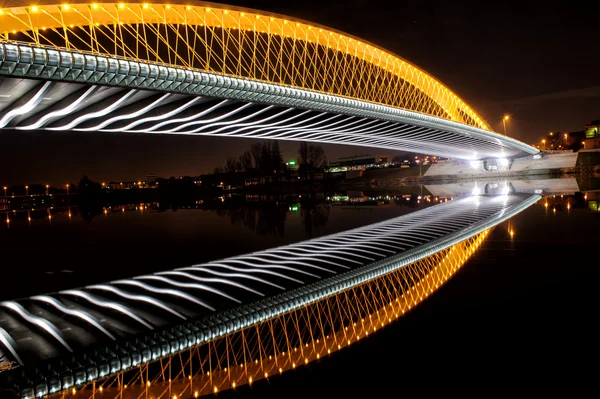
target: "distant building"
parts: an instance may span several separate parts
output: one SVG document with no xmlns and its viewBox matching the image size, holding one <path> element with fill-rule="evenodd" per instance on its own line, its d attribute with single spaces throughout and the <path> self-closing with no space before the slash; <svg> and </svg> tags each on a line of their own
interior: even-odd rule
<svg viewBox="0 0 600 399">
<path fill-rule="evenodd" d="M 108 183 L 102 183 L 102 187 L 116 190 L 129 189 L 135 189 L 146 188 L 147 186 L 146 181 L 130 181 L 116 182 L 112 181 Z"/>
<path fill-rule="evenodd" d="M 588 209 L 590 212 L 599 213 L 600 213 L 600 192 L 594 191 L 590 191 L 592 192 L 586 192 L 586 197 Z"/>
<path fill-rule="evenodd" d="M 298 162 L 295 160 L 291 160 L 287 162 L 286 163 L 286 164 L 288 171 L 297 171 L 299 167 Z"/>
<path fill-rule="evenodd" d="M 584 144 L 584 149 L 600 148 L 600 120 L 594 120 L 584 127 L 585 137 L 583 142 Z"/>
<path fill-rule="evenodd" d="M 366 169 L 378 167 L 385 167 L 392 164 L 392 156 L 388 154 L 378 154 L 376 155 L 358 155 L 347 157 L 343 157 L 329 162 L 328 167 L 328 172 L 338 172 L 352 170 Z"/>
<path fill-rule="evenodd" d="M 387 154 L 383 155 L 365 155 L 345 157 L 339 158 L 338 160 L 330 161 L 329 163 L 329 167 L 351 166 L 373 164 L 379 164 L 393 161 L 392 160 L 392 156 Z"/>
</svg>

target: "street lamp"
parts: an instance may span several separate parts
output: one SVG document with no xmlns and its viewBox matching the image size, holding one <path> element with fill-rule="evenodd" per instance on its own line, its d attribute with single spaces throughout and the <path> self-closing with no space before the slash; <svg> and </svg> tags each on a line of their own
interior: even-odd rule
<svg viewBox="0 0 600 399">
<path fill-rule="evenodd" d="M 26 196 L 28 196 L 28 187 L 29 189 L 28 185 L 25 186 L 26 192 Z"/>
<path fill-rule="evenodd" d="M 545 145 L 546 141 L 545 139 L 542 139 L 542 143 L 544 148 L 543 147 L 544 151 L 546 149 Z"/>
<path fill-rule="evenodd" d="M 7 187 L 5 186 L 3 188 L 4 190 L 4 194 L 6 198 L 7 195 Z"/>
<path fill-rule="evenodd" d="M 503 122 L 504 132 L 505 136 L 507 135 L 506 126 L 506 121 L 509 120 L 509 116 L 507 115 L 506 114 L 502 120 Z"/>
<path fill-rule="evenodd" d="M 44 186 L 46 187 L 46 195 L 50 194 L 49 193 L 49 185 Z"/>
<path fill-rule="evenodd" d="M 67 194 L 68 196 L 69 194 L 69 184 L 66 184 Z"/>
</svg>

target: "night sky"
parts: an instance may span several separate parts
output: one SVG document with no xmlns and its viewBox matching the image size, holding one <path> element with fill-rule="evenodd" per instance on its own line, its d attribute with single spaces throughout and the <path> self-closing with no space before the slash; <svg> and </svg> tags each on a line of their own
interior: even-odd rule
<svg viewBox="0 0 600 399">
<path fill-rule="evenodd" d="M 280 13 L 326 25 L 373 42 L 409 60 L 445 83 L 477 111 L 497 131 L 502 132 L 502 115 L 508 114 L 512 117 L 507 125 L 508 135 L 533 144 L 550 131 L 577 131 L 593 119 L 600 119 L 600 21 L 600 2 L 582 1 L 559 2 L 468 3 L 425 1 L 322 1 L 230 0 L 225 3 Z M 236 156 L 249 147 L 252 141 L 222 138 L 140 136 L 115 134 L 3 131 L 0 135 L 0 184 L 37 183 L 59 184 L 77 181 L 84 173 L 98 181 L 143 179 L 149 173 L 163 176 L 194 175 L 210 172 L 217 165 L 223 164 L 228 156 Z M 330 159 L 348 155 L 381 152 L 371 149 L 343 146 L 324 146 Z M 280 143 L 285 159 L 296 158 L 298 143 Z"/>
</svg>

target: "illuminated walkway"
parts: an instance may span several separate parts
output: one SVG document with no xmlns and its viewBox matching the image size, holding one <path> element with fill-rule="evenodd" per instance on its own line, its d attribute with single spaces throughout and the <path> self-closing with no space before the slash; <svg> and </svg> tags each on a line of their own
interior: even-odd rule
<svg viewBox="0 0 600 399">
<path fill-rule="evenodd" d="M 403 314 L 428 296 L 454 273 L 475 251 L 491 228 L 536 202 L 540 197 L 504 194 L 496 196 L 473 196 L 454 200 L 383 222 L 328 236 L 268 250 L 164 272 L 0 303 L 0 334 L 4 354 L 13 360 L 14 371 L 2 374 L 4 384 L 13 383 L 20 387 L 23 397 L 40 396 L 74 388 L 83 398 L 98 394 L 101 386 L 105 395 L 134 397 L 147 391 L 149 381 L 151 397 L 194 390 L 202 394 L 243 384 L 311 361 L 350 344 Z"/>
</svg>

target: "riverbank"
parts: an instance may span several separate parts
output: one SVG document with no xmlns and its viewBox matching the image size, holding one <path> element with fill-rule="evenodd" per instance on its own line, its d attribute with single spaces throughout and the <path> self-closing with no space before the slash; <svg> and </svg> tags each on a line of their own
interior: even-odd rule
<svg viewBox="0 0 600 399">
<path fill-rule="evenodd" d="M 565 153 L 545 154 L 545 160 L 536 165 L 537 160 L 533 159 L 515 160 L 513 169 L 506 171 L 487 171 L 482 168 L 476 168 L 459 161 L 451 161 L 447 163 L 440 163 L 425 167 L 421 170 L 417 167 L 402 169 L 378 169 L 366 171 L 360 178 L 348 179 L 340 183 L 340 189 L 359 189 L 386 188 L 425 184 L 444 184 L 476 180 L 484 182 L 511 179 L 545 179 L 565 177 L 588 178 L 600 178 L 600 150 L 589 150 L 576 153 Z"/>
</svg>

